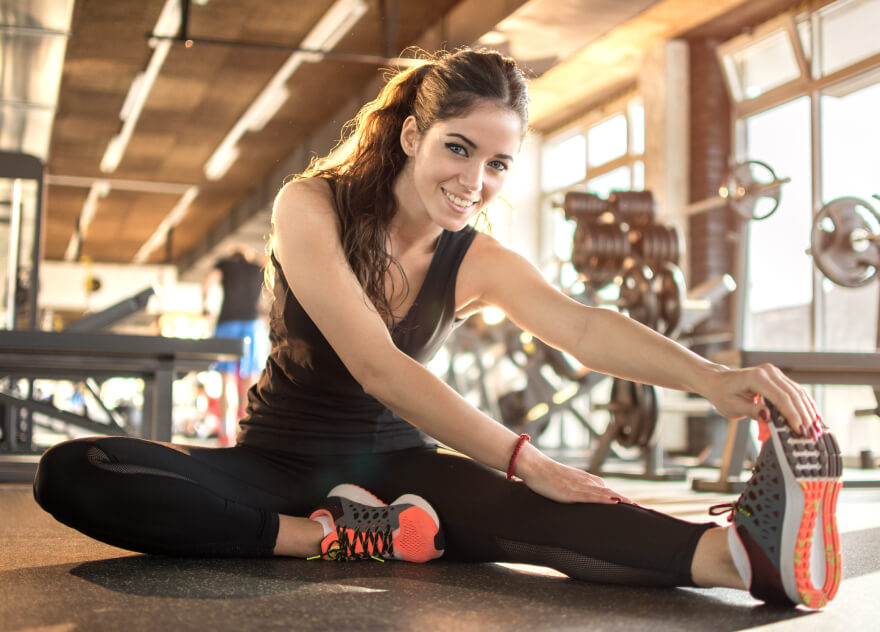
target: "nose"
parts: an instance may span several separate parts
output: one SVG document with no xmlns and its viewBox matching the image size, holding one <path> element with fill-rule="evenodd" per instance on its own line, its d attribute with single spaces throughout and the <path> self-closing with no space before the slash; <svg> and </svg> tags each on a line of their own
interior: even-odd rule
<svg viewBox="0 0 880 632">
<path fill-rule="evenodd" d="M 483 166 L 475 161 L 475 162 L 469 164 L 463 168 L 459 175 L 459 183 L 470 191 L 476 192 L 481 190 L 483 178 Z"/>
</svg>

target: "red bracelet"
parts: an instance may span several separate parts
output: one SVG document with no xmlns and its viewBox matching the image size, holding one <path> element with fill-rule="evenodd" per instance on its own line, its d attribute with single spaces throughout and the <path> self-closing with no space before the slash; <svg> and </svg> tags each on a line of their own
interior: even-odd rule
<svg viewBox="0 0 880 632">
<path fill-rule="evenodd" d="M 511 456 L 507 471 L 507 479 L 510 480 L 514 477 L 514 469 L 516 460 L 524 444 L 525 443 L 530 441 L 531 439 L 530 435 L 523 433 L 520 436 Z"/>
</svg>

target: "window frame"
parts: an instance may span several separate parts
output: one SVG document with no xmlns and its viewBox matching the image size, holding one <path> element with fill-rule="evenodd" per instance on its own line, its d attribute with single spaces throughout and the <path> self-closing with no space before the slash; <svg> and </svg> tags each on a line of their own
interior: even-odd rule
<svg viewBox="0 0 880 632">
<path fill-rule="evenodd" d="M 822 93 L 834 86 L 880 70 L 880 52 L 823 76 L 818 76 L 819 62 L 815 54 L 808 56 L 801 43 L 799 28 L 804 23 L 809 23 L 810 51 L 814 53 L 821 48 L 819 22 L 820 12 L 836 2 L 829 2 L 805 12 L 784 14 L 761 25 L 749 33 L 738 36 L 718 46 L 716 51 L 731 101 L 732 135 L 732 150 L 738 161 L 746 160 L 747 154 L 746 119 L 804 96 L 809 96 L 811 108 L 811 194 L 812 212 L 814 217 L 825 203 L 822 181 Z M 736 101 L 737 87 L 730 84 L 729 63 L 723 58 L 743 50 L 779 29 L 784 29 L 791 39 L 800 70 L 800 76 L 752 99 Z M 811 350 L 820 351 L 825 349 L 825 298 L 822 286 L 824 275 L 813 265 L 813 273 L 810 333 Z M 736 348 L 743 348 L 745 311 L 748 304 L 748 240 L 740 240 L 736 275 L 743 280 L 743 291 L 738 293 L 734 322 L 733 343 Z"/>
</svg>

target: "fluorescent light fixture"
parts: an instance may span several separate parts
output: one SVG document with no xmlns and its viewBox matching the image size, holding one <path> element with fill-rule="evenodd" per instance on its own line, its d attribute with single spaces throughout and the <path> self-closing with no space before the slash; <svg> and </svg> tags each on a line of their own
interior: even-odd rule
<svg viewBox="0 0 880 632">
<path fill-rule="evenodd" d="M 110 183 L 104 180 L 95 180 L 90 188 L 83 205 L 78 221 L 77 228 L 72 235 L 64 254 L 64 260 L 69 261 L 75 260 L 80 245 L 82 241 L 86 236 L 90 224 L 96 212 L 99 199 L 105 198 L 111 190 Z"/>
<path fill-rule="evenodd" d="M 100 165 L 101 172 L 110 173 L 116 169 L 123 155 L 127 141 L 123 141 L 120 135 L 114 135 L 110 140 L 106 149 Z"/>
<path fill-rule="evenodd" d="M 353 26 L 367 10 L 367 4 L 362 0 L 338 0 L 327 12 L 318 23 L 301 42 L 300 48 L 316 50 L 329 50 L 335 47 L 339 40 L 350 31 Z M 308 54 L 309 61 L 320 61 L 324 56 Z"/>
<path fill-rule="evenodd" d="M 303 62 L 311 62 L 320 61 L 324 56 L 319 53 L 307 53 L 297 51 L 292 53 L 237 122 L 230 130 L 203 167 L 205 175 L 209 180 L 217 180 L 223 177 L 239 155 L 237 144 L 246 131 L 260 131 L 277 112 L 290 96 L 285 84 L 289 78 Z M 324 15 L 321 19 L 300 43 L 299 48 L 324 51 L 330 51 L 364 14 L 368 8 L 365 0 L 338 0 Z"/>
<path fill-rule="evenodd" d="M 81 237 L 85 237 L 89 225 L 94 217 L 97 207 L 98 200 L 106 197 L 109 193 L 111 189 L 108 182 L 101 180 L 97 180 L 91 187 L 84 203 L 80 216 L 79 224 Z"/>
<path fill-rule="evenodd" d="M 75 257 L 80 241 L 75 231 L 71 237 L 66 248 L 63 258 L 66 261 L 73 261 Z"/>
<path fill-rule="evenodd" d="M 205 176 L 210 180 L 215 181 L 223 177 L 230 167 L 237 159 L 240 153 L 238 146 L 231 144 L 225 144 L 220 146 L 214 153 L 204 167 Z"/>
<path fill-rule="evenodd" d="M 138 102 L 144 92 L 143 84 L 146 76 L 144 72 L 139 72 L 135 77 L 130 87 L 120 113 L 120 120 L 125 121 L 132 117 L 133 112 L 142 108 L 142 102 L 138 108 Z"/>
<path fill-rule="evenodd" d="M 151 40 L 154 50 L 146 70 L 138 74 L 133 81 L 125 100 L 120 116 L 124 123 L 120 132 L 111 138 L 100 165 L 101 172 L 113 173 L 120 163 L 134 130 L 146 100 L 171 48 L 171 40 Z M 176 35 L 180 25 L 180 0 L 167 0 L 154 29 L 155 34 L 171 37 Z"/>
<path fill-rule="evenodd" d="M 184 193 L 166 217 L 165 217 L 151 237 L 146 241 L 134 256 L 133 262 L 138 263 L 142 263 L 146 261 L 150 254 L 166 240 L 168 232 L 177 225 L 178 225 L 187 213 L 192 202 L 197 196 L 199 192 L 199 187 L 195 186 L 191 186 Z"/>
<path fill-rule="evenodd" d="M 259 96 L 251 105 L 243 118 L 247 119 L 247 131 L 254 132 L 262 130 L 265 126 L 274 116 L 283 104 L 286 102 L 290 95 L 288 88 L 284 85 L 272 86 L 271 90 L 264 90 Z"/>
<path fill-rule="evenodd" d="M 478 41 L 481 44 L 487 46 L 498 46 L 508 41 L 508 37 L 503 33 L 495 29 L 484 34 Z"/>
</svg>

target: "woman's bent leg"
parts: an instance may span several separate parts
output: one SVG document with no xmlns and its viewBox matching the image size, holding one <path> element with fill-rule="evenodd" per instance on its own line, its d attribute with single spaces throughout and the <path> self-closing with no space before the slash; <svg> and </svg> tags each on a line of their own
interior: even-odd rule
<svg viewBox="0 0 880 632">
<path fill-rule="evenodd" d="M 115 546 L 146 553 L 183 555 L 238 556 L 266 556 L 273 554 L 279 522 L 278 512 L 294 513 L 302 509 L 291 496 L 297 485 L 282 469 L 245 448 L 193 449 L 130 438 L 104 437 L 68 441 L 50 448 L 41 459 L 34 484 L 34 495 L 39 504 L 61 522 L 97 539 Z"/>
</svg>

